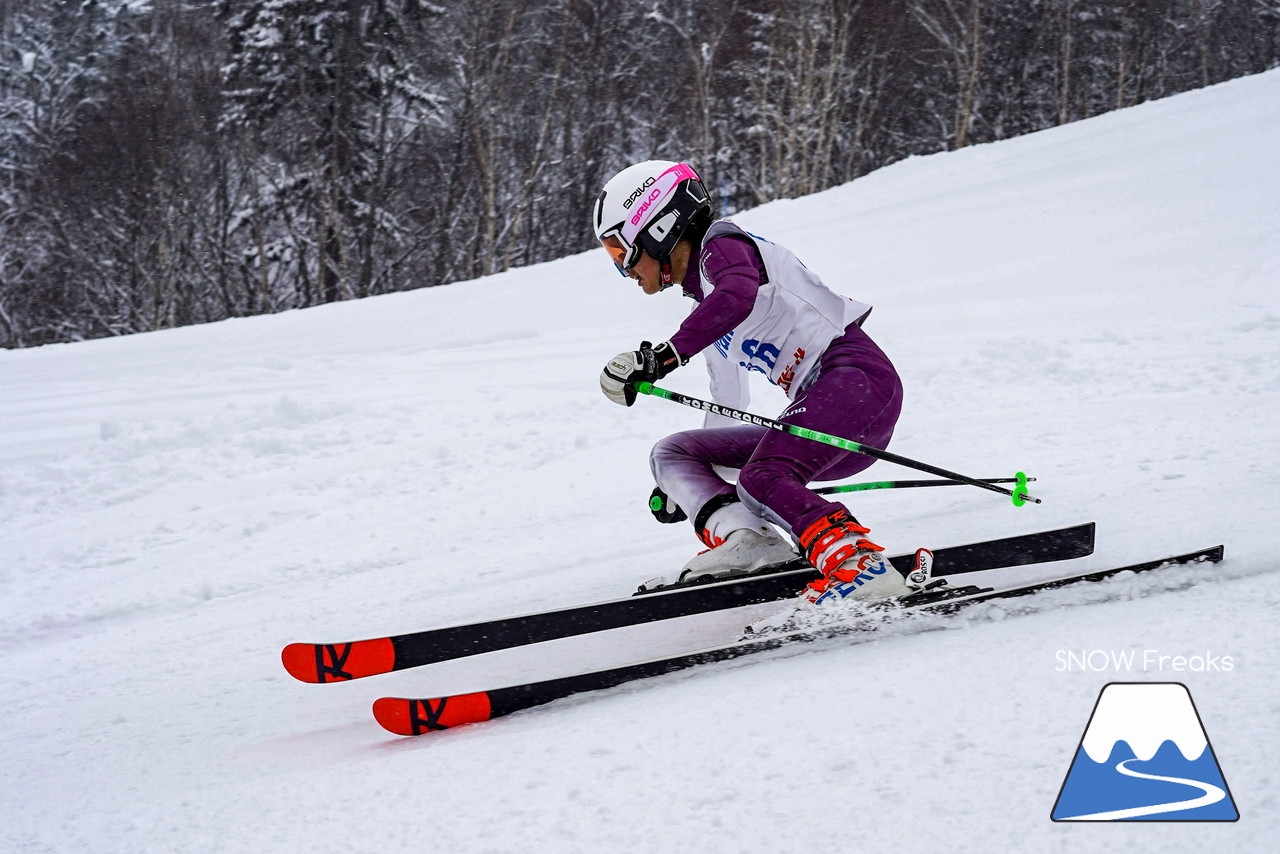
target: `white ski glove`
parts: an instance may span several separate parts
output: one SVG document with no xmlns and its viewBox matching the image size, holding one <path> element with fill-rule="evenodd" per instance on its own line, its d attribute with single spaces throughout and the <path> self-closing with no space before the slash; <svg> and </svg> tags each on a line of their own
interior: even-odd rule
<svg viewBox="0 0 1280 854">
<path fill-rule="evenodd" d="M 630 406 L 634 403 L 637 393 L 634 384 L 642 381 L 652 383 L 665 376 L 685 362 L 669 342 L 664 342 L 655 347 L 648 341 L 642 342 L 638 350 L 620 353 L 608 362 L 600 376 L 601 390 L 610 400 L 621 405 Z"/>
</svg>

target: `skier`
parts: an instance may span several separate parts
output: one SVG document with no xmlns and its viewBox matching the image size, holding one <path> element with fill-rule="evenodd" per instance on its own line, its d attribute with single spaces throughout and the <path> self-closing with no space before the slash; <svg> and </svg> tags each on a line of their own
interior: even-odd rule
<svg viewBox="0 0 1280 854">
<path fill-rule="evenodd" d="M 746 231 L 727 219 L 716 220 L 705 186 L 689 164 L 652 160 L 627 167 L 606 183 L 594 207 L 594 232 L 620 272 L 651 296 L 678 284 L 697 304 L 672 337 L 655 346 L 647 342 L 608 361 L 600 377 L 601 390 L 614 403 L 629 406 L 636 400 L 635 382 L 657 382 L 698 353 L 705 355 L 714 402 L 741 410 L 749 401 L 748 375 L 757 370 L 785 392 L 791 403 L 778 419 L 884 449 L 901 411 L 902 386 L 892 363 L 861 328 L 872 306 L 832 292 L 787 249 Z M 806 487 L 812 481 L 846 478 L 872 465 L 871 457 L 709 413 L 703 428 L 677 433 L 659 441 L 649 457 L 658 495 L 675 503 L 668 516 L 691 519 L 696 534 L 708 548 L 684 565 L 679 578 L 730 577 L 796 557 L 794 549 L 771 525 L 783 526 L 822 576 L 807 587 L 799 604 L 890 597 L 913 591 L 843 504 L 829 502 Z M 721 477 L 716 468 L 738 469 L 736 487 Z"/>
</svg>

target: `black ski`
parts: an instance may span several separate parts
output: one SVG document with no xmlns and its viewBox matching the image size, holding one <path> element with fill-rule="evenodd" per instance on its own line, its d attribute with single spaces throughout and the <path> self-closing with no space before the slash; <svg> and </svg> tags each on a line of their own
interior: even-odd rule
<svg viewBox="0 0 1280 854">
<path fill-rule="evenodd" d="M 303 682 L 322 683 L 354 679 L 524 645 L 654 621 L 796 597 L 819 573 L 802 561 L 799 566 L 717 583 L 687 585 L 605 602 L 374 639 L 330 644 L 293 643 L 283 649 L 282 660 L 289 673 Z M 1092 553 L 1094 545 L 1094 522 L 1081 525 L 934 550 L 934 576 L 951 576 L 974 571 L 1078 558 Z M 910 568 L 914 554 L 889 558 L 903 572 Z"/>
<path fill-rule="evenodd" d="M 728 660 L 781 647 L 786 644 L 867 631 L 866 625 L 829 626 L 746 640 L 696 652 L 538 682 L 515 685 L 489 691 L 431 699 L 381 698 L 374 703 L 374 716 L 386 730 L 402 735 L 417 735 L 490 719 L 580 693 L 614 687 L 629 682 L 673 672 L 708 663 Z M 1143 572 L 1167 566 L 1200 562 L 1217 562 L 1223 560 L 1223 545 L 1140 564 L 1071 575 L 1041 582 L 1005 588 L 968 586 L 927 591 L 898 601 L 904 608 L 935 613 L 949 613 L 974 603 L 1024 596 L 1081 582 L 1097 581 L 1126 572 Z"/>
</svg>

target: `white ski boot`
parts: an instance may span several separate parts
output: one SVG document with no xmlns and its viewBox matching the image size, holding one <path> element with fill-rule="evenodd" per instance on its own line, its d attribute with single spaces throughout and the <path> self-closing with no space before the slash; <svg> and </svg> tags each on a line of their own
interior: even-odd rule
<svg viewBox="0 0 1280 854">
<path fill-rule="evenodd" d="M 688 582 L 708 577 L 716 579 L 728 578 L 745 575 L 768 566 L 793 560 L 799 556 L 793 546 L 765 524 L 760 524 L 755 527 L 731 531 L 725 539 L 692 558 L 682 569 L 678 577 L 678 582 Z"/>
<path fill-rule="evenodd" d="M 740 502 L 732 501 L 713 511 L 698 532 L 699 538 L 708 548 L 691 559 L 676 576 L 675 584 L 740 577 L 770 566 L 796 560 L 799 556 L 793 545 L 768 523 L 748 511 Z M 664 576 L 659 576 L 642 583 L 638 592 L 648 592 L 673 584 Z"/>
<path fill-rule="evenodd" d="M 800 544 L 811 564 L 822 573 L 822 577 L 810 583 L 801 594 L 802 602 L 815 606 L 823 606 L 847 599 L 870 600 L 898 597 L 914 591 L 883 554 L 883 548 L 863 537 L 870 531 L 856 522 L 842 507 L 811 524 L 800 536 Z"/>
<path fill-rule="evenodd" d="M 850 624 L 866 617 L 870 628 L 881 618 L 872 614 L 873 608 L 868 607 L 869 597 L 850 596 L 846 598 L 833 594 L 826 598 L 807 587 L 802 595 L 775 613 L 755 621 L 746 626 L 742 640 L 753 639 L 799 631 L 818 630 L 825 626 L 835 624 Z M 933 555 L 930 550 L 923 548 L 917 550 L 911 570 L 904 581 L 908 594 L 937 589 L 946 585 L 945 579 L 932 579 Z M 826 584 L 825 592 L 829 593 L 838 582 L 832 582 L 825 577 L 814 584 Z M 881 601 L 897 597 L 880 597 Z M 890 570 L 897 573 L 890 563 Z"/>
</svg>

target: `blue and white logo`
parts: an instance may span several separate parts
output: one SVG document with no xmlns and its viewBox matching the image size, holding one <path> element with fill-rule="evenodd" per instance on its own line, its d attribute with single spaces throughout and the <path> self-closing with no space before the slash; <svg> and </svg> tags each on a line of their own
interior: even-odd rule
<svg viewBox="0 0 1280 854">
<path fill-rule="evenodd" d="M 1110 683 L 1103 688 L 1050 817 L 1056 821 L 1236 821 L 1240 817 L 1187 687 L 1180 683 Z"/>
</svg>

